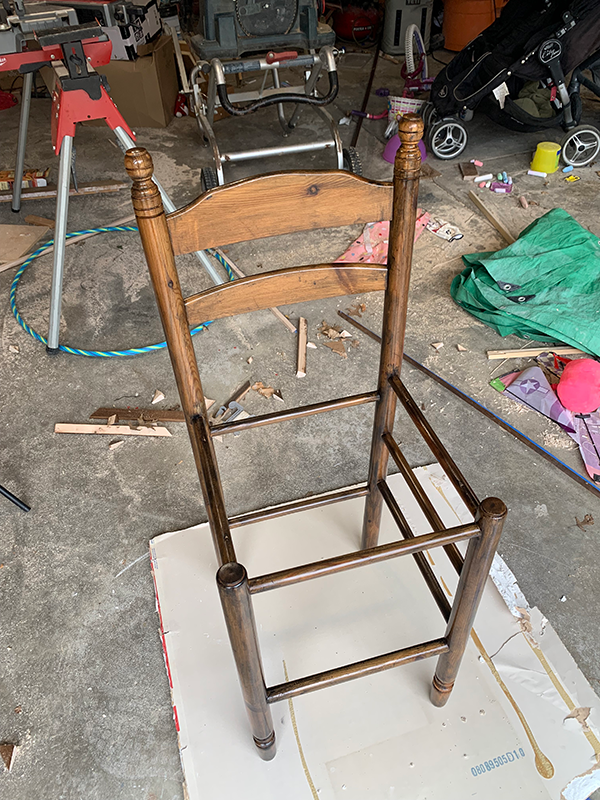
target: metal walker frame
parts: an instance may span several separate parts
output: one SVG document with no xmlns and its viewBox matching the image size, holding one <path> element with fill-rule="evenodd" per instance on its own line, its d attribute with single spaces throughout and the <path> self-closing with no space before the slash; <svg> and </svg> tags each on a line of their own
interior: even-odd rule
<svg viewBox="0 0 600 800">
<path fill-rule="evenodd" d="M 225 183 L 223 164 L 259 158 L 334 149 L 337 168 L 359 172 L 360 164 L 355 153 L 344 149 L 334 119 L 324 107 L 335 99 L 338 89 L 336 57 L 344 52 L 330 46 L 324 46 L 319 52 L 299 55 L 295 52 L 274 53 L 224 62 L 217 58 L 199 63 L 193 68 L 190 78 L 193 95 L 193 110 L 205 143 L 211 148 L 215 164 L 216 180 L 209 170 L 202 170 L 206 190 Z M 302 144 L 291 144 L 223 152 L 219 147 L 213 125 L 215 111 L 220 107 L 232 116 L 244 116 L 271 105 L 275 105 L 284 138 L 290 135 L 297 125 L 302 105 L 311 105 L 328 125 L 330 134 L 328 138 Z M 227 93 L 226 75 L 257 71 L 265 73 L 262 85 L 258 90 Z M 280 68 L 302 67 L 305 72 L 304 84 L 282 87 Z M 320 96 L 315 88 L 324 68 L 329 74 L 329 92 Z M 198 79 L 201 73 L 208 75 L 208 89 L 205 97 Z M 293 103 L 295 107 L 289 119 L 285 117 L 284 103 Z M 272 86 L 266 86 L 269 74 L 272 80 Z"/>
</svg>

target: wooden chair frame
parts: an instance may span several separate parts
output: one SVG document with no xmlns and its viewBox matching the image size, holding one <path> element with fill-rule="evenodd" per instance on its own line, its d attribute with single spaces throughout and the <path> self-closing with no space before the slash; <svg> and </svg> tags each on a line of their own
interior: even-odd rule
<svg viewBox="0 0 600 800">
<path fill-rule="evenodd" d="M 479 500 L 400 380 L 420 167 L 419 141 L 424 126 L 418 116 L 408 115 L 399 122 L 401 145 L 396 157 L 393 184 L 375 183 L 342 171 L 274 173 L 210 190 L 183 209 L 166 216 L 153 176 L 150 154 L 139 147 L 126 152 L 126 168 L 133 181 L 132 200 L 188 428 L 218 562 L 217 584 L 254 741 L 262 758 L 269 760 L 275 756 L 275 735 L 270 708 L 272 703 L 431 656 L 439 656 L 431 690 L 432 704 L 443 707 L 452 690 L 506 516 L 506 505 L 495 497 Z M 384 289 L 385 295 L 379 380 L 375 391 L 210 427 L 189 327 L 203 321 L 292 302 Z M 448 626 L 443 637 L 274 686 L 265 685 L 251 595 L 407 554 L 412 554 Z M 374 420 L 368 481 L 361 486 L 228 518 L 212 440 L 215 436 L 374 401 Z M 183 300 L 174 256 L 218 245 L 296 231 L 390 218 L 388 266 L 343 263 L 288 268 L 215 287 Z M 355 552 L 251 578 L 236 558 L 231 528 L 342 500 L 365 496 L 362 548 Z M 475 522 L 446 529 L 392 435 L 396 404 L 399 399 L 475 518 Z M 393 458 L 434 532 L 415 537 L 386 482 L 389 455 Z M 443 546 L 460 577 L 452 607 L 434 574 L 423 552 Z M 404 538 L 392 543 L 377 545 L 384 501 Z M 464 560 L 456 543 L 469 540 Z M 267 213 L 267 204 L 274 206 L 275 214 Z"/>
</svg>

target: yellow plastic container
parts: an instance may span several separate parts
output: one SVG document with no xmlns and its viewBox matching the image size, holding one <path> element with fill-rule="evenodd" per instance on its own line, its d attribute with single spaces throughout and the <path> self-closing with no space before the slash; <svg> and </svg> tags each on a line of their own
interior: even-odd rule
<svg viewBox="0 0 600 800">
<path fill-rule="evenodd" d="M 543 172 L 549 174 L 556 172 L 559 165 L 559 157 L 561 146 L 554 142 L 541 142 L 538 145 L 531 164 L 531 170 L 539 172 Z"/>
</svg>

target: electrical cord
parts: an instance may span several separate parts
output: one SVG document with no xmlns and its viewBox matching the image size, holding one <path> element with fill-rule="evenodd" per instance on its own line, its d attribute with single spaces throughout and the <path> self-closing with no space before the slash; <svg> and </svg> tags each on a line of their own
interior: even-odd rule
<svg viewBox="0 0 600 800">
<path fill-rule="evenodd" d="M 55 240 L 51 239 L 32 253 L 23 263 L 14 276 L 10 289 L 10 304 L 11 310 L 17 322 L 25 332 L 41 343 L 47 346 L 47 340 L 30 326 L 23 318 L 17 307 L 16 300 L 17 287 L 22 276 L 28 266 L 37 258 L 44 254 L 53 244 Z M 91 357 L 102 358 L 133 356 L 165 348 L 168 344 L 164 341 L 159 343 L 136 348 L 106 351 L 77 348 L 59 344 L 58 349 L 69 354 Z M 108 226 L 99 228 L 83 230 L 66 234 L 67 239 L 92 233 L 131 231 L 138 231 L 136 226 Z M 190 331 L 192 336 L 207 328 L 213 321 L 208 321 L 197 326 Z M 235 280 L 235 276 L 227 263 L 222 261 L 230 280 Z"/>
</svg>

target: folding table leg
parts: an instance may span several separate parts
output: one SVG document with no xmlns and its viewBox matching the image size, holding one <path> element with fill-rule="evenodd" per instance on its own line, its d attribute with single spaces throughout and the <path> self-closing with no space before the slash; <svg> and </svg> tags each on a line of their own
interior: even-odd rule
<svg viewBox="0 0 600 800">
<path fill-rule="evenodd" d="M 217 583 L 229 636 L 254 741 L 262 760 L 271 760 L 276 755 L 275 735 L 270 709 L 267 701 L 266 690 L 247 575 L 245 568 L 237 563 L 226 563 L 217 571 Z"/>
<path fill-rule="evenodd" d="M 67 223 L 73 137 L 65 135 L 62 141 L 60 152 L 59 171 L 57 190 L 56 217 L 54 236 L 53 269 L 48 340 L 46 349 L 49 354 L 55 354 L 59 352 L 59 337 L 62 289 Z"/>
<path fill-rule="evenodd" d="M 13 186 L 12 207 L 12 212 L 20 212 L 21 200 L 22 178 L 24 166 L 25 152 L 28 128 L 33 76 L 33 71 L 24 74 L 21 101 L 20 119 L 15 169 L 15 178 Z"/>
<path fill-rule="evenodd" d="M 507 512 L 505 504 L 497 498 L 487 498 L 480 504 L 479 521 L 482 533 L 478 538 L 470 539 L 446 632 L 450 650 L 439 657 L 431 691 L 431 702 L 438 707 L 444 706 L 450 695 L 461 663 L 500 537 Z"/>
</svg>

